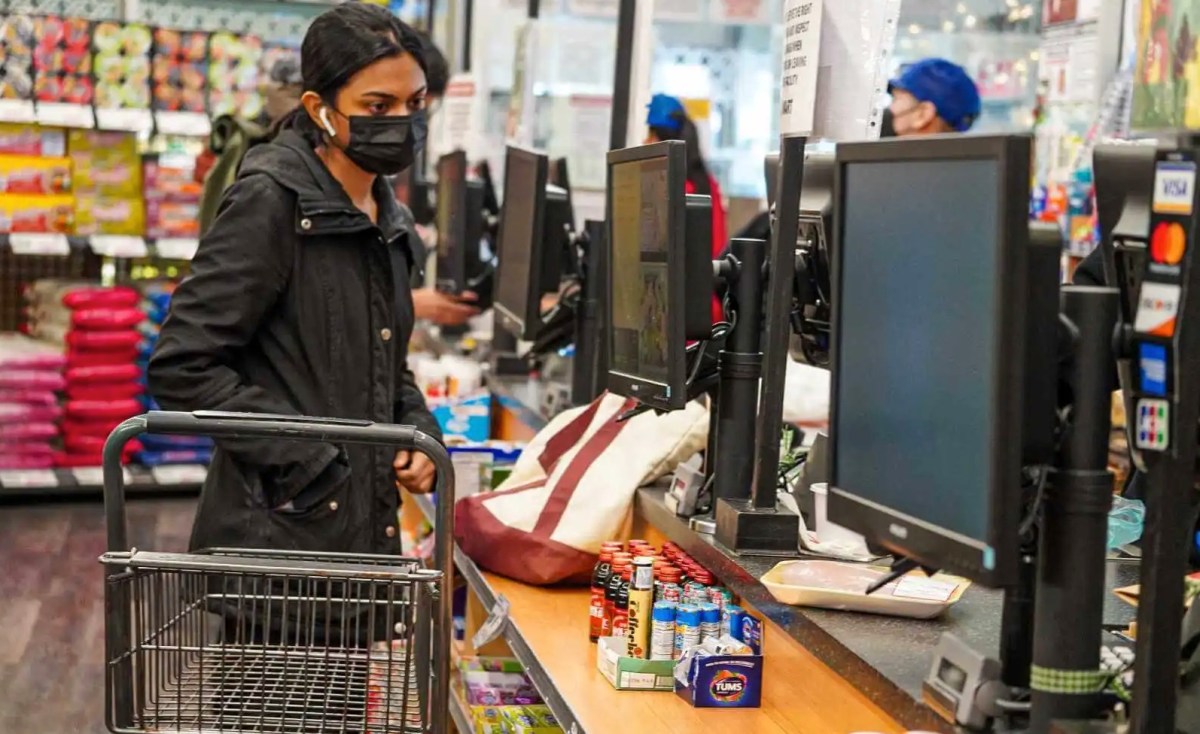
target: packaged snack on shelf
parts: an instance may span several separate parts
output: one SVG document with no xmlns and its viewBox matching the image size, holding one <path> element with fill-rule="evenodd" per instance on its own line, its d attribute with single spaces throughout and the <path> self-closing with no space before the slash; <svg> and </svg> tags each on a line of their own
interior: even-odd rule
<svg viewBox="0 0 1200 734">
<path fill-rule="evenodd" d="M 473 723 L 475 727 L 474 734 L 508 734 L 500 708 L 493 706 L 477 706 L 471 707 Z M 461 734 L 473 734 L 469 732 Z"/>
<path fill-rule="evenodd" d="M 92 59 L 90 25 L 88 20 L 81 18 L 50 16 L 42 16 L 35 19 L 35 26 L 38 39 L 34 57 L 36 99 L 41 102 L 89 106 L 93 103 Z"/>
<path fill-rule="evenodd" d="M 0 194 L 0 232 L 33 232 L 70 234 L 74 230 L 75 199 L 68 195 L 36 195 Z"/>
<path fill-rule="evenodd" d="M 513 734 L 560 734 L 562 730 L 557 721 L 550 712 L 548 707 L 541 705 L 531 705 L 529 706 L 506 706 L 500 707 L 500 712 L 506 726 L 507 731 Z"/>
<path fill-rule="evenodd" d="M 88 194 L 76 196 L 75 235 L 115 235 L 144 236 L 146 230 L 144 205 L 140 198 L 115 198 Z"/>
<path fill-rule="evenodd" d="M 143 158 L 144 197 L 148 200 L 164 199 L 178 201 L 198 202 L 202 193 L 202 183 L 195 181 L 195 171 L 194 158 L 172 154 L 155 155 L 151 153 Z"/>
<path fill-rule="evenodd" d="M 33 123 L 0 123 L 0 153 L 22 155 L 56 157 L 66 156 L 66 135 L 63 129 L 59 128 L 41 126 Z M 0 19 L 0 27 L 4 20 Z M 4 74 L 0 73 L 0 79 Z"/>
<path fill-rule="evenodd" d="M 152 106 L 157 111 L 206 113 L 207 45 L 208 37 L 206 33 L 177 31 L 158 27 L 153 33 L 152 66 Z"/>
<path fill-rule="evenodd" d="M 72 189 L 72 172 L 71 161 L 67 158 L 0 154 L 0 194 L 31 194 L 35 195 L 56 194 L 68 194 Z"/>
<path fill-rule="evenodd" d="M 468 704 L 497 706 L 502 705 L 525 705 L 542 703 L 542 699 L 533 685 L 523 673 L 516 673 L 485 671 L 461 671 L 461 678 Z"/>
<path fill-rule="evenodd" d="M 148 112 L 151 106 L 150 85 L 150 53 L 152 42 L 152 35 L 149 26 L 106 21 L 95 24 L 92 34 L 96 86 L 95 93 L 98 121 L 103 127 L 106 123 L 106 111 L 132 110 Z"/>
<path fill-rule="evenodd" d="M 146 236 L 153 238 L 187 237 L 194 238 L 199 237 L 199 202 L 165 201 L 147 198 L 146 203 Z"/>
<path fill-rule="evenodd" d="M 23 14 L 0 15 L 0 48 L 4 53 L 5 64 L 0 65 L 0 115 L 9 120 L 32 121 L 34 111 L 32 103 L 34 92 L 34 54 L 37 38 L 37 33 L 32 16 Z"/>
<path fill-rule="evenodd" d="M 235 113 L 246 119 L 256 119 L 263 112 L 263 100 L 259 90 L 259 66 L 263 51 L 263 45 L 260 38 L 250 35 L 240 35 L 222 31 L 213 34 L 210 39 L 208 73 L 209 95 L 209 113 L 214 118 L 222 115 Z"/>
<path fill-rule="evenodd" d="M 77 192 L 94 194 L 117 198 L 139 198 L 142 190 L 142 167 L 137 148 L 136 137 L 133 133 L 89 130 L 72 130 L 68 135 L 68 151 L 73 165 L 74 187 Z"/>
<path fill-rule="evenodd" d="M 473 672 L 477 671 L 520 674 L 524 674 L 524 666 L 516 658 L 484 657 L 461 658 L 458 664 L 460 672 Z"/>
</svg>

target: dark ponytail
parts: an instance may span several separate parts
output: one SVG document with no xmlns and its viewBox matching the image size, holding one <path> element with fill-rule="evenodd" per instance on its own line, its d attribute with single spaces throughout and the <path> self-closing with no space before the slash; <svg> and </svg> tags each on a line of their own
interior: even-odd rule
<svg viewBox="0 0 1200 734">
<path fill-rule="evenodd" d="M 654 125 L 650 129 L 658 140 L 681 140 L 685 142 L 687 163 L 687 179 L 692 185 L 694 193 L 711 196 L 712 190 L 709 171 L 704 160 L 700 146 L 699 133 L 693 121 L 685 113 L 675 112 L 670 117 L 679 124 L 677 130 Z"/>
<path fill-rule="evenodd" d="M 346 2 L 331 8 L 315 18 L 305 34 L 301 48 L 301 71 L 303 90 L 315 92 L 331 106 L 336 95 L 357 72 L 381 59 L 410 54 L 423 72 L 427 72 L 423 43 L 417 32 L 381 6 L 358 2 Z M 274 130 L 289 128 L 297 130 L 315 146 L 323 142 L 323 131 L 309 116 L 301 104 L 273 125 Z"/>
</svg>

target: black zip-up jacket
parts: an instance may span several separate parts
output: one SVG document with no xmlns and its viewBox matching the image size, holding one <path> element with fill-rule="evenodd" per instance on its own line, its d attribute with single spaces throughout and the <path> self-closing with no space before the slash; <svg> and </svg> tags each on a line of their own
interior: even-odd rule
<svg viewBox="0 0 1200 734">
<path fill-rule="evenodd" d="M 148 369 L 150 391 L 165 410 L 207 410 L 362 419 L 412 425 L 440 439 L 440 431 L 406 365 L 407 347 L 414 320 L 410 273 L 414 269 L 411 218 L 382 180 L 377 180 L 378 226 L 356 208 L 304 138 L 287 130 L 272 141 L 249 151 L 192 263 L 190 276 L 178 286 Z M 191 539 L 192 548 L 245 547 L 397 554 L 400 548 L 392 450 L 276 440 L 220 440 L 203 492 Z"/>
</svg>

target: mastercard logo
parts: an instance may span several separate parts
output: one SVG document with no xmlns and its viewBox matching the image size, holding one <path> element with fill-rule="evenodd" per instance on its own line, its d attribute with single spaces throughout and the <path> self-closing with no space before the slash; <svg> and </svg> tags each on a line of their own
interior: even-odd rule
<svg viewBox="0 0 1200 734">
<path fill-rule="evenodd" d="M 1171 265 L 1180 263 L 1184 255 L 1186 235 L 1181 224 L 1162 222 L 1156 227 L 1151 239 L 1151 256 L 1154 262 Z"/>
</svg>

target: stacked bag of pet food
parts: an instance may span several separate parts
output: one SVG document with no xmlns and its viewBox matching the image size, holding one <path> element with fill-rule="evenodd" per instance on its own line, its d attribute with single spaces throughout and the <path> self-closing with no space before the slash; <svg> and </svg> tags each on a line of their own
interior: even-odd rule
<svg viewBox="0 0 1200 734">
<path fill-rule="evenodd" d="M 0 334 L 0 470 L 48 469 L 54 466 L 55 442 L 59 435 L 59 425 L 62 413 L 57 394 L 65 387 L 63 373 L 65 362 L 62 351 L 19 334 Z"/>
<path fill-rule="evenodd" d="M 142 412 L 143 378 L 137 362 L 141 337 L 138 327 L 144 319 L 138 291 L 128 287 L 106 287 L 64 280 L 40 280 L 26 289 L 28 333 L 40 340 L 63 349 L 65 356 L 65 399 L 62 404 L 62 450 L 54 454 L 54 465 L 60 467 L 101 466 L 103 444 L 112 429 L 127 418 Z M 126 461 L 142 447 L 136 440 L 126 446 Z"/>
<path fill-rule="evenodd" d="M 136 456 L 141 464 L 152 467 L 175 465 L 207 465 L 211 460 L 213 445 L 211 438 L 199 436 L 170 436 L 152 434 L 142 436 L 143 449 Z M 169 282 L 155 283 L 144 285 L 142 305 L 146 317 L 140 327 L 142 339 L 138 360 L 139 368 L 144 374 L 150 357 L 157 342 L 160 328 L 167 315 L 174 286 Z M 144 401 L 146 410 L 157 410 L 158 406 L 150 395 L 146 395 Z"/>
</svg>

